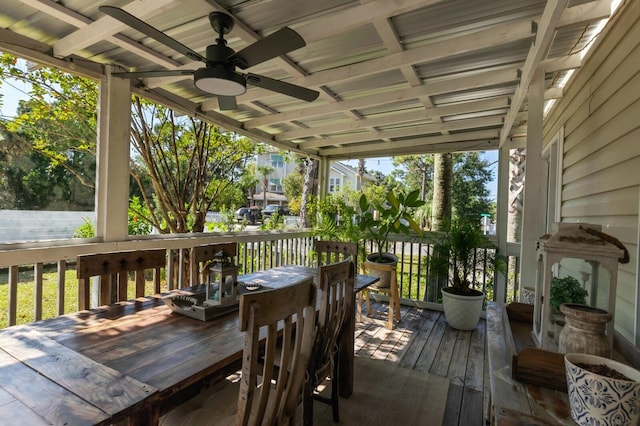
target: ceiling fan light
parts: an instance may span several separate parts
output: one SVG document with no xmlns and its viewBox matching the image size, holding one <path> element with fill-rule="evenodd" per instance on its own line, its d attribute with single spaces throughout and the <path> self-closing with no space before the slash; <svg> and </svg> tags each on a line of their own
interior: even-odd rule
<svg viewBox="0 0 640 426">
<path fill-rule="evenodd" d="M 224 68 L 200 68 L 194 74 L 194 83 L 196 87 L 208 93 L 224 96 L 237 96 L 246 92 L 246 82 L 243 76 Z"/>
</svg>

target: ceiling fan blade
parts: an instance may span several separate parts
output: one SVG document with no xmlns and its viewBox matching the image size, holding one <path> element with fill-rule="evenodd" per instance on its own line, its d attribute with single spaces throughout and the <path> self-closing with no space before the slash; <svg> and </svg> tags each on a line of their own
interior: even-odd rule
<svg viewBox="0 0 640 426">
<path fill-rule="evenodd" d="M 206 63 L 206 58 L 174 39 L 170 37 L 141 20 L 122 9 L 111 6 L 100 6 L 99 10 L 117 20 L 171 48 L 191 59 L 201 61 Z"/>
<path fill-rule="evenodd" d="M 247 82 L 255 86 L 274 91 L 309 102 L 313 101 L 318 98 L 319 92 L 296 85 L 273 79 L 264 76 L 248 73 L 246 76 Z"/>
<path fill-rule="evenodd" d="M 232 55 L 228 58 L 237 66 L 242 69 L 248 68 L 268 60 L 272 58 L 277 57 L 305 46 L 306 44 L 303 38 L 295 31 L 287 27 L 285 27 L 257 41 Z"/>
<path fill-rule="evenodd" d="M 119 77 L 134 78 L 144 78 L 165 77 L 169 76 L 190 75 L 194 75 L 194 70 L 160 70 L 156 71 L 150 71 L 128 72 L 115 72 L 111 74 Z"/>
<path fill-rule="evenodd" d="M 218 103 L 221 111 L 222 110 L 233 110 L 237 109 L 237 105 L 236 98 L 233 96 L 223 96 L 219 95 L 218 98 Z"/>
</svg>

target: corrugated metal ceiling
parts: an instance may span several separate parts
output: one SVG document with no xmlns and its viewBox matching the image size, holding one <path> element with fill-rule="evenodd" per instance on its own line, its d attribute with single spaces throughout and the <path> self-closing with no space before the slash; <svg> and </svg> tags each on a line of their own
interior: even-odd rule
<svg viewBox="0 0 640 426">
<path fill-rule="evenodd" d="M 237 97 L 238 109 L 220 112 L 216 97 L 195 89 L 191 76 L 147 79 L 132 82 L 133 86 L 143 86 L 149 97 L 175 105 L 254 138 L 295 151 L 339 159 L 421 152 L 441 152 L 448 149 L 492 149 L 510 136 L 512 131 L 522 132 L 526 115 L 505 123 L 510 108 L 517 108 L 516 113 L 527 110 L 526 100 L 517 106 L 508 105 L 515 95 L 537 32 L 545 31 L 554 36 L 547 53 L 533 66 L 545 66 L 547 89 L 556 83 L 567 67 L 549 59 L 567 58 L 579 52 L 592 37 L 595 25 L 608 14 L 608 0 L 573 0 L 561 13 L 557 26 L 545 27 L 542 16 L 563 0 L 433 0 L 393 2 L 385 0 L 331 0 L 319 1 L 297 0 L 99 0 L 5 0 L 0 11 L 0 50 L 25 53 L 35 40 L 45 54 L 62 59 L 81 58 L 102 64 L 114 64 L 129 71 L 161 70 L 179 67 L 193 69 L 203 66 L 137 31 L 113 21 L 108 27 L 98 25 L 106 18 L 97 8 L 102 5 L 125 7 L 131 3 L 148 4 L 137 17 L 203 55 L 207 46 L 218 36 L 211 28 L 207 16 L 211 11 L 226 11 L 236 19 L 236 26 L 227 37 L 230 47 L 237 51 L 287 24 L 306 40 L 308 46 L 253 67 L 247 71 L 321 91 L 318 100 L 308 103 L 288 96 L 249 86 L 246 94 Z M 93 42 L 67 46 L 63 55 L 57 54 L 66 37 L 93 29 L 100 37 Z M 141 45 L 158 58 L 152 60 L 138 49 Z"/>
</svg>

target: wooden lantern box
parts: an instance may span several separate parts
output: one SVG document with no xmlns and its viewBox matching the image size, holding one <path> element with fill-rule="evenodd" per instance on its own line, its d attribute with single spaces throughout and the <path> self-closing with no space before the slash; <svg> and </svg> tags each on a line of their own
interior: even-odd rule
<svg viewBox="0 0 640 426">
<path fill-rule="evenodd" d="M 514 380 L 529 383 L 556 390 L 567 392 L 567 388 L 564 361 L 564 354 L 545 350 L 537 348 L 532 337 L 534 309 L 533 305 L 514 302 L 503 307 L 503 313 L 502 317 L 504 322 L 506 349 L 508 353 L 508 357 L 511 361 L 511 373 Z"/>
</svg>

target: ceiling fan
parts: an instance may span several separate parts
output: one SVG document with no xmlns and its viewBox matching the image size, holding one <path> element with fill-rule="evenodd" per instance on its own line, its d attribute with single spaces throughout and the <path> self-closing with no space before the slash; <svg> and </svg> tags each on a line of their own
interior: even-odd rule
<svg viewBox="0 0 640 426">
<path fill-rule="evenodd" d="M 220 12 L 209 13 L 209 20 L 212 27 L 219 35 L 215 43 L 207 47 L 205 57 L 122 9 L 111 6 L 100 6 L 99 10 L 108 15 L 171 48 L 191 59 L 204 62 L 205 66 L 196 70 L 167 70 L 132 72 L 112 73 L 122 77 L 141 78 L 186 75 L 193 75 L 195 86 L 202 91 L 218 96 L 219 105 L 222 110 L 229 110 L 237 108 L 235 96 L 245 93 L 247 83 L 309 102 L 314 100 L 320 95 L 317 91 L 256 74 L 236 72 L 236 68 L 245 69 L 305 46 L 305 42 L 299 34 L 290 28 L 285 27 L 259 40 L 237 52 L 227 46 L 223 34 L 228 34 L 234 26 L 234 19 L 230 15 Z"/>
</svg>

